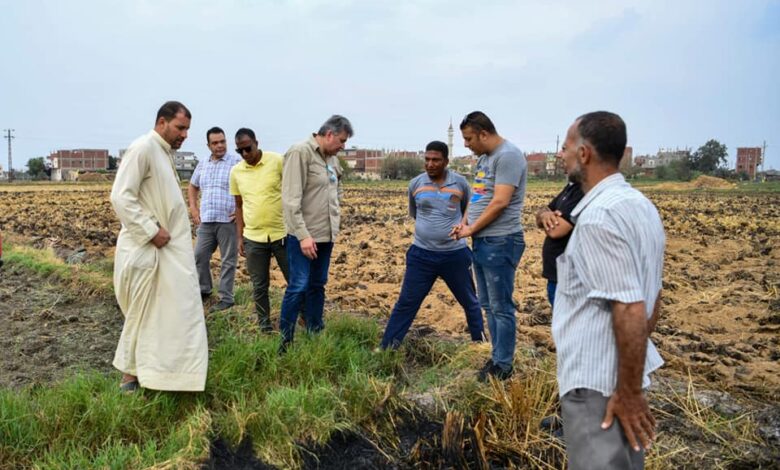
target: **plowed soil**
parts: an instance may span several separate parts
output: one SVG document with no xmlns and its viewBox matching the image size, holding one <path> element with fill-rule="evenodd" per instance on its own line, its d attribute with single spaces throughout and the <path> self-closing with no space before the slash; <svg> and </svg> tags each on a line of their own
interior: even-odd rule
<svg viewBox="0 0 780 470">
<path fill-rule="evenodd" d="M 687 191 L 667 192 L 648 188 L 645 192 L 660 210 L 667 234 L 663 315 L 653 339 L 667 362 L 666 370 L 690 373 L 720 387 L 739 389 L 777 400 L 780 387 L 780 237 L 780 193 L 748 193 L 736 191 Z M 412 240 L 414 225 L 407 215 L 405 190 L 397 185 L 347 186 L 342 211 L 342 232 L 333 253 L 327 296 L 342 309 L 386 318 L 398 295 L 404 271 L 404 254 Z M 86 249 L 86 260 L 111 257 L 119 226 L 108 200 L 108 185 L 48 186 L 0 188 L 0 230 L 15 234 L 34 246 L 53 246 L 63 257 L 75 250 Z M 545 281 L 541 276 L 541 246 L 544 236 L 534 225 L 533 213 L 555 196 L 557 189 L 530 189 L 526 198 L 523 221 L 527 243 L 515 285 L 520 321 L 518 333 L 522 345 L 553 350 L 549 327 L 550 309 L 546 299 Z M 466 338 L 464 314 L 444 284 L 439 280 L 418 314 L 417 324 L 430 326 L 442 332 Z M 278 269 L 274 268 L 272 284 L 283 288 L 284 282 Z M 8 329 L 0 326 L 0 342 L 8 343 Z M 0 299 L 0 316 L 6 317 L 9 306 Z M 242 260 L 238 281 L 248 280 Z M 212 263 L 216 275 L 219 262 L 216 254 Z M 52 309 L 56 314 L 65 307 L 57 303 Z M 91 341 L 95 332 L 83 333 Z M 0 288 L 8 285 L 4 275 Z"/>
</svg>

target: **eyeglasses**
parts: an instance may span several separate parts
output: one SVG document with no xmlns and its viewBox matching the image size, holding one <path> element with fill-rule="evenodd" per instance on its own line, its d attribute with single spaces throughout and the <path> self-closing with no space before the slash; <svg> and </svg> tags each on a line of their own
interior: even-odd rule
<svg viewBox="0 0 780 470">
<path fill-rule="evenodd" d="M 252 151 L 252 145 L 244 147 L 239 147 L 235 149 L 236 151 L 239 155 L 243 155 L 244 153 L 248 153 Z"/>
</svg>

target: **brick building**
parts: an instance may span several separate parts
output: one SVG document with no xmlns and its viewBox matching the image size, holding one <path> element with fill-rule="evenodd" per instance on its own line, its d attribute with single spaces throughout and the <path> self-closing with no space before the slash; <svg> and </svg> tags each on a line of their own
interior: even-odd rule
<svg viewBox="0 0 780 470">
<path fill-rule="evenodd" d="M 527 171 L 528 175 L 537 176 L 543 176 L 547 175 L 547 153 L 543 152 L 531 152 L 526 155 L 527 167 Z"/>
<path fill-rule="evenodd" d="M 751 181 L 756 178 L 757 168 L 762 162 L 762 147 L 739 147 L 737 150 L 736 173 L 746 173 Z"/>
<path fill-rule="evenodd" d="M 77 174 L 81 171 L 108 170 L 108 150 L 102 149 L 74 149 L 72 150 L 60 150 L 51 153 L 48 157 L 52 168 L 51 179 L 54 181 L 61 181 L 64 179 L 71 179 L 72 175 Z"/>
<path fill-rule="evenodd" d="M 661 148 L 656 155 L 656 167 L 661 166 L 667 166 L 674 162 L 691 158 L 691 149 L 687 148 L 679 149 L 681 148 L 671 149 L 672 148 L 665 149 Z"/>
<path fill-rule="evenodd" d="M 379 174 L 381 169 L 381 164 L 385 154 L 382 150 L 370 149 L 362 149 L 354 148 L 345 149 L 339 152 L 338 156 L 344 159 L 347 165 L 356 173 L 366 173 Z"/>
<path fill-rule="evenodd" d="M 346 163 L 355 173 L 356 177 L 373 179 L 380 175 L 383 161 L 386 157 L 405 158 L 424 158 L 424 152 L 417 151 L 365 149 L 354 147 L 339 152 L 338 157 L 343 159 Z"/>
</svg>

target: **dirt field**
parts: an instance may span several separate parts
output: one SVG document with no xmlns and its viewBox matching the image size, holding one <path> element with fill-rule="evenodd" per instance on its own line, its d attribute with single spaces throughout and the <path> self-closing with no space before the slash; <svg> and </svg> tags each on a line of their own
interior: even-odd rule
<svg viewBox="0 0 780 470">
<path fill-rule="evenodd" d="M 665 191 L 651 189 L 646 192 L 660 210 L 667 233 L 666 268 L 664 278 L 664 315 L 653 338 L 667 363 L 666 372 L 690 373 L 713 385 L 779 400 L 780 376 L 780 268 L 780 193 Z M 334 250 L 328 288 L 328 298 L 343 309 L 381 317 L 388 315 L 398 295 L 404 270 L 404 254 L 412 239 L 413 223 L 406 215 L 406 197 L 401 186 L 347 186 L 343 207 L 342 234 Z M 63 259 L 77 250 L 86 250 L 86 261 L 112 256 L 119 225 L 108 202 L 108 185 L 63 186 L 48 185 L 23 187 L 7 186 L 0 189 L 0 230 L 21 236 L 24 242 L 37 247 L 52 246 Z M 70 304 L 57 299 L 57 292 L 45 286 L 27 284 L 4 273 L 0 291 L 0 322 L 15 322 L 9 326 L 0 323 L 0 345 L 21 348 L 21 335 L 31 333 L 44 318 L 24 316 L 45 307 L 66 332 L 82 336 L 101 350 L 101 361 L 115 339 L 107 325 L 88 327 L 80 323 L 90 317 L 82 313 L 92 307 L 71 298 Z M 553 186 L 528 191 L 525 209 L 526 248 L 515 285 L 521 321 L 518 334 L 523 347 L 553 349 L 549 326 L 550 310 L 546 300 L 545 281 L 541 276 L 541 246 L 544 234 L 533 226 L 533 213 L 557 193 Z M 459 335 L 465 332 L 463 313 L 443 284 L 439 281 L 420 312 L 417 324 L 430 326 L 442 332 Z M 40 366 L 60 360 L 55 352 L 41 356 Z M 15 383 L 12 371 L 2 370 L 0 384 Z M 21 305 L 16 292 L 25 291 L 34 307 Z M 275 268 L 273 284 L 283 286 L 282 274 Z M 248 279 L 242 265 L 239 281 Z M 107 345 L 93 344 L 95 337 Z M 68 317 L 79 319 L 70 323 Z"/>
<path fill-rule="evenodd" d="M 4 267 L 0 275 L 0 348 L 3 352 L 0 362 L 0 388 L 21 386 L 33 383 L 46 383 L 62 379 L 80 368 L 107 371 L 112 370 L 110 365 L 122 325 L 121 314 L 111 301 L 80 297 L 79 293 L 65 289 L 56 282 L 51 283 L 39 276 L 21 269 Z"/>
</svg>

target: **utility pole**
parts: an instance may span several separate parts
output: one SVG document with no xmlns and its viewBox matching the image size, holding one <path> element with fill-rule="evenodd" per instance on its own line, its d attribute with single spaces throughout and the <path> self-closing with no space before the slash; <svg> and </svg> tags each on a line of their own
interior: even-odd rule
<svg viewBox="0 0 780 470">
<path fill-rule="evenodd" d="M 7 134 L 3 137 L 8 140 L 8 180 L 10 183 L 13 179 L 12 156 L 12 138 L 16 138 L 10 134 L 16 130 L 12 129 L 6 129 L 3 131 Z"/>
<path fill-rule="evenodd" d="M 556 155 L 558 154 L 559 150 L 559 135 L 557 135 L 556 138 Z"/>
<path fill-rule="evenodd" d="M 766 151 L 767 145 L 765 140 L 764 139 L 761 157 L 761 169 L 762 173 L 765 173 L 765 169 Z"/>
</svg>

